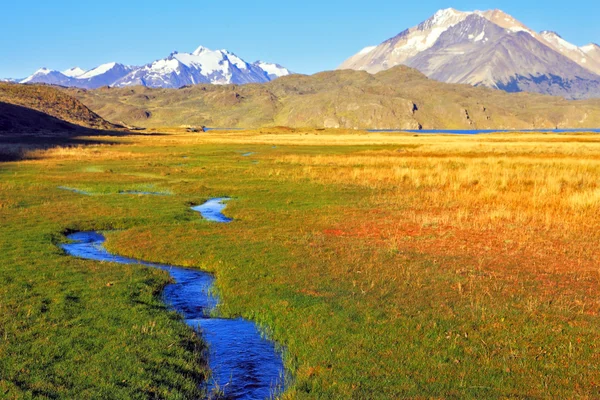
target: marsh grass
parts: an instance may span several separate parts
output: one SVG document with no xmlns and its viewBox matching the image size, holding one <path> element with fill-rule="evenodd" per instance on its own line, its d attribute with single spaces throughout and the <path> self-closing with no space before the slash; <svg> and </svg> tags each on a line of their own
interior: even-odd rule
<svg viewBox="0 0 600 400">
<path fill-rule="evenodd" d="M 597 244 L 600 141 L 593 135 L 492 135 L 473 137 L 347 134 L 329 131 L 307 134 L 285 131 L 143 137 L 113 146 L 41 152 L 25 162 L 0 164 L 0 205 L 2 257 L 0 296 L 0 390 L 8 398 L 33 397 L 190 398 L 196 390 L 195 382 L 206 375 L 199 358 L 202 346 L 178 318 L 163 307 L 159 293 L 168 278 L 164 273 L 139 267 L 96 263 L 66 258 L 55 245 L 66 229 L 118 229 L 108 236 L 107 247 L 117 253 L 146 260 L 205 269 L 216 273 L 221 316 L 243 316 L 258 322 L 284 349 L 289 375 L 284 398 L 313 399 L 432 398 L 600 398 L 598 312 L 599 256 Z M 224 212 L 235 221 L 227 225 L 214 225 L 202 220 L 189 206 L 222 195 L 232 198 Z M 118 196 L 119 188 L 158 187 L 174 196 Z M 57 186 L 83 187 L 103 196 L 85 196 L 58 190 Z M 243 152 L 255 152 L 250 160 L 239 155 Z"/>
</svg>

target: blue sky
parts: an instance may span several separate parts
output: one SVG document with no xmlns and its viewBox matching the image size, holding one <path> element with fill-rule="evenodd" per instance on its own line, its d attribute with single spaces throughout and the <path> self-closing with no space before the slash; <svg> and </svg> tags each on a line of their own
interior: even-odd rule
<svg viewBox="0 0 600 400">
<path fill-rule="evenodd" d="M 579 45 L 600 41 L 600 26 L 598 19 L 600 4 L 599 0 L 559 1 L 544 1 L 542 7 L 529 0 L 470 1 L 455 0 L 451 2 L 431 0 L 409 1 L 370 0 L 366 1 L 315 0 L 293 1 L 203 1 L 176 0 L 168 2 L 153 0 L 54 1 L 40 0 L 6 0 L 0 8 L 2 15 L 0 27 L 0 77 L 24 77 L 40 67 L 63 70 L 73 66 L 89 69 L 103 63 L 115 61 L 133 65 L 140 65 L 168 56 L 173 50 L 190 52 L 200 45 L 215 49 L 226 48 L 250 62 L 260 59 L 279 63 L 297 72 L 312 73 L 336 68 L 343 60 L 369 45 L 377 44 L 426 19 L 439 9 L 451 7 L 461 10 L 500 8 L 535 30 L 554 30 L 573 43 Z"/>
</svg>

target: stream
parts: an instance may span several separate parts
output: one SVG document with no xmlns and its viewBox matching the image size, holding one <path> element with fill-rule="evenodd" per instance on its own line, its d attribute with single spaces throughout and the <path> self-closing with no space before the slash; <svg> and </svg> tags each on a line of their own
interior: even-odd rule
<svg viewBox="0 0 600 400">
<path fill-rule="evenodd" d="M 208 393 L 220 391 L 225 399 L 266 399 L 274 397 L 283 391 L 285 373 L 281 354 L 276 348 L 274 343 L 264 338 L 257 326 L 252 322 L 241 318 L 229 319 L 210 316 L 219 301 L 213 294 L 214 276 L 203 271 L 162 264 L 146 262 L 109 253 L 104 247 L 105 238 L 100 232 L 76 232 L 67 236 L 71 243 L 60 245 L 68 255 L 84 259 L 125 264 L 139 264 L 168 271 L 175 282 L 166 286 L 163 293 L 164 301 L 183 316 L 187 324 L 197 331 L 209 347 L 208 363 L 212 373 L 211 380 L 207 384 Z M 202 206 L 192 207 L 206 219 L 215 222 L 231 222 L 221 212 L 227 198 L 211 199 Z"/>
</svg>

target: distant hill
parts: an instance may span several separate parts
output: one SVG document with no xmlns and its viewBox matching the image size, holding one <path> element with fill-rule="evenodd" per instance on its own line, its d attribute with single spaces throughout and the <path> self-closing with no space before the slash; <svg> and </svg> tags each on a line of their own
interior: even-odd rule
<svg viewBox="0 0 600 400">
<path fill-rule="evenodd" d="M 600 47 L 594 44 L 578 47 L 568 42 L 555 33 L 546 31 L 537 33 L 501 10 L 463 12 L 451 9 L 439 10 L 435 15 L 415 27 L 408 29 L 376 46 L 367 47 L 347 60 L 338 68 L 360 70 L 376 73 L 401 64 L 416 68 L 431 78 L 448 83 L 463 83 L 500 89 L 510 92 L 524 91 L 555 95 L 576 99 L 600 97 Z"/>
<path fill-rule="evenodd" d="M 264 84 L 214 86 L 200 85 L 178 89 L 153 89 L 142 87 L 120 88 L 103 88 L 95 90 L 64 89 L 106 119 L 143 127 L 194 126 L 254 128 L 268 126 L 313 127 L 333 127 L 367 129 L 512 129 L 596 128 L 600 126 L 600 100 L 570 101 L 563 98 L 527 93 L 508 93 L 483 87 L 442 83 L 430 79 L 416 70 L 402 65 L 373 75 L 363 71 L 344 70 L 320 73 L 312 76 L 292 75 Z"/>
<path fill-rule="evenodd" d="M 68 136 L 75 133 L 83 133 L 92 130 L 118 130 L 122 128 L 108 122 L 93 112 L 79 101 L 63 91 L 53 87 L 36 85 L 21 85 L 9 83 L 0 83 L 0 133 L 54 133 Z"/>
</svg>

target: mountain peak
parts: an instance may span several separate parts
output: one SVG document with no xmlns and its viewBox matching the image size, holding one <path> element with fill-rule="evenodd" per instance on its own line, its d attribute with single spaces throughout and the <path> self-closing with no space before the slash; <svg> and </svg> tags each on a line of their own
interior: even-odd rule
<svg viewBox="0 0 600 400">
<path fill-rule="evenodd" d="M 581 50 L 587 53 L 594 51 L 600 51 L 600 45 L 599 45 L 595 43 L 591 43 L 587 45 L 581 47 Z"/>
<path fill-rule="evenodd" d="M 96 76 L 101 75 L 116 67 L 118 64 L 115 62 L 111 62 L 109 63 L 103 64 L 93 69 L 88 71 L 84 74 L 79 76 L 78 79 L 87 79 L 92 78 Z"/>
<path fill-rule="evenodd" d="M 211 52 L 211 50 L 201 45 L 191 54 L 195 55 L 199 55 L 205 52 Z"/>
<path fill-rule="evenodd" d="M 34 72 L 34 73 L 20 82 L 21 83 L 26 83 L 33 82 L 35 79 L 40 78 L 44 76 L 52 74 L 53 72 L 57 72 L 58 71 L 53 71 L 44 67 L 42 67 Z"/>
<path fill-rule="evenodd" d="M 78 67 L 74 67 L 69 69 L 61 72 L 63 73 L 63 74 L 69 77 L 74 78 L 78 77 L 86 73 L 86 71 Z"/>
<path fill-rule="evenodd" d="M 459 14 L 463 13 L 451 7 L 449 8 L 441 9 L 436 12 L 433 17 L 436 18 L 442 18 Z"/>
<path fill-rule="evenodd" d="M 544 36 L 553 36 L 562 39 L 562 35 L 561 37 L 557 32 L 548 30 L 545 30 L 540 32 L 540 34 Z"/>
<path fill-rule="evenodd" d="M 563 39 L 554 32 L 543 32 L 539 34 L 502 10 L 496 9 L 484 11 L 458 11 L 452 7 L 438 11 L 427 20 L 383 42 L 374 48 L 366 48 L 345 61 L 338 69 L 353 69 L 376 73 L 402 64 L 416 68 L 431 78 L 452 83 L 465 83 L 500 88 L 510 91 L 525 90 L 554 94 L 563 94 L 567 97 L 587 96 L 600 87 L 600 48 L 589 45 L 581 49 Z M 555 75 L 560 80 L 552 80 Z"/>
<path fill-rule="evenodd" d="M 471 12 L 462 12 L 457 10 L 453 8 L 448 8 L 439 10 L 430 18 L 421 25 L 422 29 L 429 29 L 435 26 L 446 26 L 455 24 L 459 22 L 468 16 Z"/>
<path fill-rule="evenodd" d="M 37 70 L 35 73 L 19 82 L 22 83 L 47 83 L 52 84 L 63 85 L 68 82 L 71 78 L 67 77 L 62 73 L 58 71 L 49 69 L 44 67 Z"/>
</svg>

